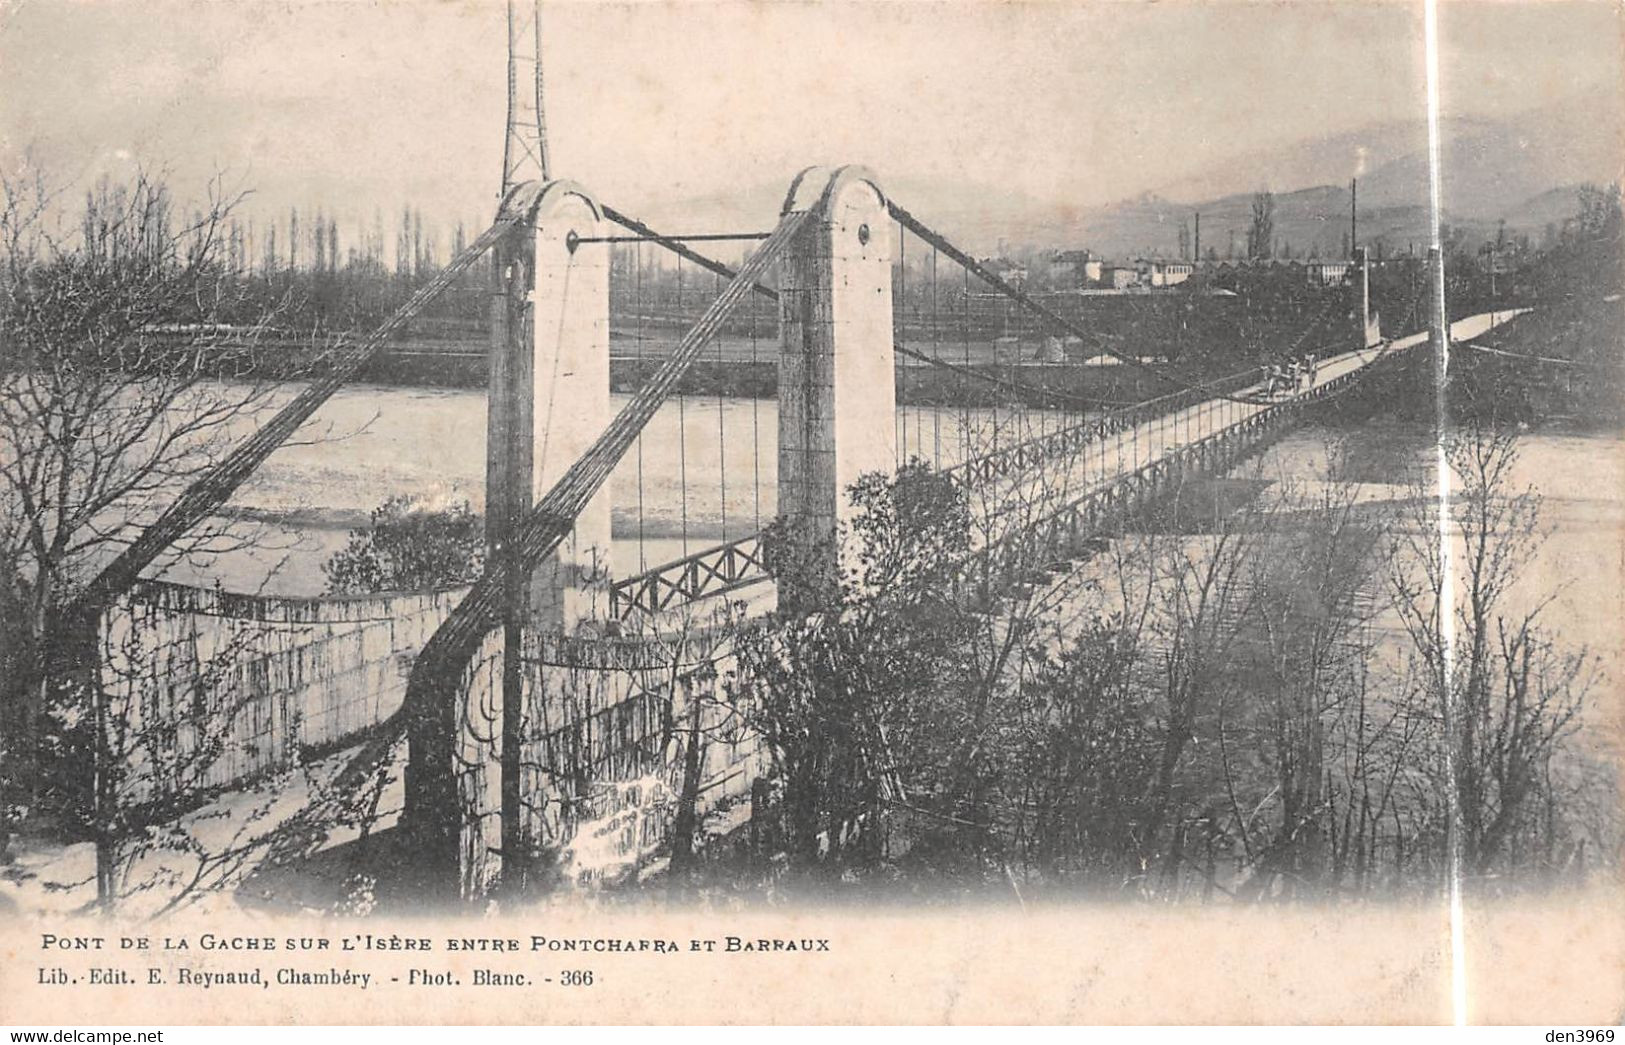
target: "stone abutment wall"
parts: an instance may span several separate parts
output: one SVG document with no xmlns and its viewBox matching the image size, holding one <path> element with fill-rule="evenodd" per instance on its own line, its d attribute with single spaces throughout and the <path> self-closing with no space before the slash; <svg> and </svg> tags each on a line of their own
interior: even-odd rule
<svg viewBox="0 0 1625 1045">
<path fill-rule="evenodd" d="M 242 785 L 293 767 L 309 755 L 342 747 L 389 717 L 400 707 L 410 666 L 418 651 L 460 598 L 464 589 L 424 593 L 303 599 L 254 596 L 160 582 L 143 582 L 103 614 L 98 638 L 101 646 L 100 685 L 107 705 L 111 748 L 124 767 L 118 795 L 123 806 Z"/>
</svg>

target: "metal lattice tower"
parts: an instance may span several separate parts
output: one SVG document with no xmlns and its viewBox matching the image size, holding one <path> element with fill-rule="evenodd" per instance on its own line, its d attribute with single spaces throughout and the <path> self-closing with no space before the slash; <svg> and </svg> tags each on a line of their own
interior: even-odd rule
<svg viewBox="0 0 1625 1045">
<path fill-rule="evenodd" d="M 543 93 L 543 71 L 541 53 L 541 0 L 508 0 L 507 9 L 507 117 L 501 190 L 503 196 L 515 185 L 529 180 L 546 181 L 549 172 Z"/>
</svg>

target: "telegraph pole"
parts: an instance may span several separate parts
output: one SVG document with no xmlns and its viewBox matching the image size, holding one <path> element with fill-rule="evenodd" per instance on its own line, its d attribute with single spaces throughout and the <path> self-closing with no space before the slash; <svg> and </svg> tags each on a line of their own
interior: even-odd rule
<svg viewBox="0 0 1625 1045">
<path fill-rule="evenodd" d="M 1350 236 L 1350 258 L 1355 257 L 1358 247 L 1357 222 L 1357 179 L 1351 179 L 1350 187 L 1351 191 Z"/>
</svg>

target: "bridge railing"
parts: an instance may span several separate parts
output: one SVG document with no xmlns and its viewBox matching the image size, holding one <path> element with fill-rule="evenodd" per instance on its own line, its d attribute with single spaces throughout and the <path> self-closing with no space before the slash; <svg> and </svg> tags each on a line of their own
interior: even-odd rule
<svg viewBox="0 0 1625 1045">
<path fill-rule="evenodd" d="M 763 534 L 758 531 L 643 571 L 611 587 L 611 611 L 614 618 L 623 620 L 637 611 L 656 616 L 711 597 L 725 595 L 771 578 L 762 550 Z"/>
<path fill-rule="evenodd" d="M 1224 470 L 1285 430 L 1305 409 L 1346 394 L 1371 373 L 1399 357 L 1383 346 L 1360 365 L 1284 398 L 1249 404 L 1232 400 L 1211 401 L 1205 408 L 1214 412 L 1217 423 L 1192 427 L 1186 440 L 1164 445 L 1159 455 L 1125 459 L 1125 468 L 1083 484 L 1073 492 L 1033 507 L 1017 526 L 1005 526 L 954 568 L 960 584 L 974 589 L 984 598 L 994 597 L 1005 587 L 1087 552 L 1100 534 L 1115 532 L 1127 525 L 1131 517 L 1193 475 Z"/>
<path fill-rule="evenodd" d="M 1238 393 L 1259 384 L 1263 377 L 1263 367 L 1253 367 L 1209 382 L 1206 387 L 1182 389 L 1129 405 L 1105 409 L 1097 416 L 979 455 L 942 470 L 957 483 L 967 486 L 1008 477 L 1058 457 L 1064 458 L 1084 452 L 1089 444 L 1102 441 L 1114 434 L 1228 394 Z"/>
</svg>

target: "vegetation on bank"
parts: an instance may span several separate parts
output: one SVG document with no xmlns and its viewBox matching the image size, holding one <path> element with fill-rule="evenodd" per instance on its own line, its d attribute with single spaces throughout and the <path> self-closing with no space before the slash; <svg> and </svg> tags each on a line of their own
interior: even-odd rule
<svg viewBox="0 0 1625 1045">
<path fill-rule="evenodd" d="M 372 512 L 368 525 L 351 531 L 347 545 L 322 564 L 329 594 L 357 594 L 424 591 L 475 582 L 483 571 L 486 547 L 483 518 L 474 514 L 466 500 L 441 509 L 424 506 L 411 496 L 392 496 Z"/>
<path fill-rule="evenodd" d="M 758 627 L 741 628 L 737 708 L 771 747 L 779 792 L 764 831 L 789 858 L 792 877 L 774 888 L 819 891 L 854 882 L 924 898 L 983 891 L 1242 900 L 1400 895 L 1438 890 L 1448 874 L 1452 818 L 1472 887 L 1501 890 L 1576 881 L 1618 863 L 1620 839 L 1615 786 L 1581 732 L 1587 708 L 1601 693 L 1596 654 L 1568 642 L 1541 602 L 1518 595 L 1538 546 L 1539 499 L 1509 481 L 1517 450 L 1513 435 L 1473 426 L 1452 435 L 1447 452 L 1457 492 L 1451 515 L 1466 543 L 1458 552 L 1455 611 L 1443 611 L 1446 584 L 1427 474 L 1414 475 L 1418 495 L 1383 513 L 1363 508 L 1335 465 L 1318 485 L 1269 487 L 1261 498 L 1187 531 L 1124 533 L 1086 567 L 1031 561 L 1013 571 L 1030 578 L 974 599 L 979 581 L 945 567 L 964 558 L 976 517 L 945 481 L 919 470 L 856 485 L 850 539 L 861 551 L 835 576 L 822 555 L 785 566 L 809 594 Z"/>
</svg>

